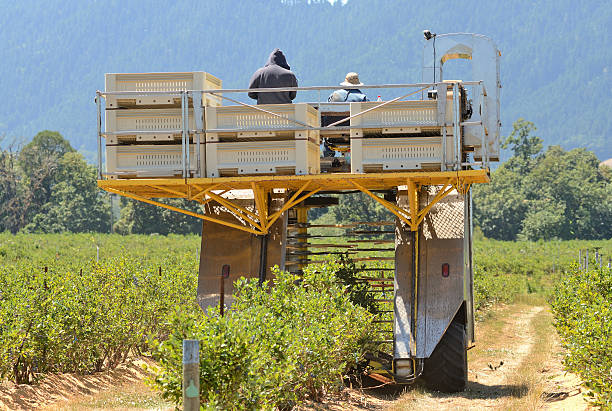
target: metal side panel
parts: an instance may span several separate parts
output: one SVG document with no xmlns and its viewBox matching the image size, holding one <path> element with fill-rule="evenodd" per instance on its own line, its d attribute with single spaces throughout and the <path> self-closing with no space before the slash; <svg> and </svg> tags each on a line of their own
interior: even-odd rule
<svg viewBox="0 0 612 411">
<path fill-rule="evenodd" d="M 197 294 L 197 302 L 204 310 L 209 306 L 219 304 L 220 281 L 222 267 L 226 264 L 230 265 L 230 277 L 226 279 L 224 284 L 226 304 L 231 304 L 235 281 L 240 277 L 255 278 L 259 277 L 261 238 L 253 234 L 207 221 L 203 221 L 202 228 L 202 237 Z M 267 279 L 272 279 L 270 267 L 277 265 L 284 269 L 286 238 L 286 226 L 287 222 L 286 215 L 276 221 L 270 229 L 270 233 L 267 242 L 267 254 L 266 258 L 267 274 Z M 224 207 L 212 207 L 214 213 L 229 221 L 237 221 Z"/>
<path fill-rule="evenodd" d="M 421 263 L 421 280 L 419 288 L 420 293 L 419 304 L 423 307 L 419 311 L 419 317 L 417 321 L 417 345 L 416 358 L 426 358 L 430 356 L 463 302 L 463 239 L 428 239 L 422 245 L 422 252 L 425 256 Z M 441 265 L 445 263 L 449 264 L 449 277 L 443 277 Z"/>
<path fill-rule="evenodd" d="M 412 276 L 412 247 L 410 243 L 411 235 L 409 227 L 398 221 L 396 225 L 395 297 L 394 354 L 395 359 L 412 357 L 425 358 L 430 356 L 464 301 L 464 197 L 454 192 L 432 207 L 421 228 L 419 239 L 418 278 Z M 430 202 L 441 187 L 427 187 L 422 190 L 420 197 L 421 208 Z M 411 333 L 413 318 L 414 285 L 416 281 L 418 288 L 417 312 L 414 341 Z M 449 268 L 448 276 L 443 276 L 442 264 L 448 264 Z M 398 202 L 401 207 L 407 199 L 401 195 Z"/>
<path fill-rule="evenodd" d="M 394 359 L 402 359 L 411 358 L 415 353 L 415 343 L 411 332 L 412 322 L 413 283 L 412 274 L 412 252 L 410 228 L 396 218 L 395 251 L 394 299 Z M 407 200 L 401 198 L 398 202 L 402 206 L 403 200 L 407 202 Z"/>
<path fill-rule="evenodd" d="M 419 311 L 419 319 L 417 323 L 417 358 L 426 358 L 430 356 L 464 301 L 464 197 L 453 190 L 449 195 L 433 206 L 423 224 L 423 234 L 420 249 L 422 257 L 420 266 L 422 279 L 419 289 L 419 304 L 423 307 Z M 441 187 L 428 187 L 421 196 L 421 207 L 433 199 Z M 448 264 L 448 277 L 443 274 L 443 264 Z"/>
<path fill-rule="evenodd" d="M 475 335 L 474 324 L 475 320 L 474 313 L 474 280 L 473 257 L 473 235 L 472 212 L 472 202 L 471 191 L 465 194 L 464 202 L 465 206 L 464 210 L 464 230 L 465 234 L 464 239 L 464 299 L 466 302 L 466 325 L 468 342 L 471 346 L 475 341 Z"/>
</svg>

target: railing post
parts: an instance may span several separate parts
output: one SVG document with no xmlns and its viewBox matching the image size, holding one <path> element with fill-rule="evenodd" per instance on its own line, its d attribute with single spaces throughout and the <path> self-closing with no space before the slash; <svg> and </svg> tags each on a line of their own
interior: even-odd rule
<svg viewBox="0 0 612 411">
<path fill-rule="evenodd" d="M 183 407 L 184 411 L 198 411 L 200 408 L 199 388 L 200 390 L 199 377 L 199 340 L 183 340 Z"/>
<path fill-rule="evenodd" d="M 196 91 L 194 92 L 189 92 L 192 96 L 194 116 L 195 130 L 195 146 L 196 170 L 195 177 L 205 177 L 205 172 L 202 168 L 202 161 L 205 160 L 200 157 L 201 142 L 201 138 L 204 134 L 204 124 L 203 119 L 204 113 L 202 101 L 203 101 L 203 91 Z"/>
<path fill-rule="evenodd" d="M 102 129 L 101 122 L 101 97 L 98 92 L 95 99 L 97 107 L 97 135 L 98 157 L 98 180 L 102 180 L 102 143 L 101 138 L 102 140 L 101 131 L 102 133 L 101 127 Z"/>
<path fill-rule="evenodd" d="M 437 95 L 437 103 L 439 124 L 441 125 L 441 132 L 442 138 L 441 145 L 442 149 L 441 162 L 441 171 L 446 171 L 447 165 L 447 130 L 446 113 L 448 108 L 446 103 L 447 101 L 446 97 L 448 88 L 446 84 L 443 83 L 439 84 L 434 83 L 433 87 L 436 87 Z"/>
<path fill-rule="evenodd" d="M 186 164 L 185 169 L 186 174 L 185 175 L 186 179 L 190 177 L 191 166 L 190 157 L 190 147 L 189 124 L 189 96 L 186 91 L 184 94 L 184 110 L 183 127 L 185 135 L 185 159 L 186 157 L 185 164 Z"/>
<path fill-rule="evenodd" d="M 459 88 L 458 83 L 453 83 L 453 112 L 454 116 L 453 127 L 453 131 L 455 143 L 455 163 L 454 170 L 461 170 L 461 149 L 460 122 L 460 109 Z"/>
<path fill-rule="evenodd" d="M 481 111 L 480 115 L 482 139 L 481 140 L 481 162 L 483 167 L 489 168 L 488 159 L 487 144 L 488 144 L 486 132 L 486 124 L 485 120 L 487 116 L 486 109 L 486 104 L 484 84 L 481 84 L 481 96 L 480 100 L 481 104 Z"/>
<path fill-rule="evenodd" d="M 182 148 L 181 152 L 182 156 L 182 174 L 183 178 L 187 178 L 186 151 L 186 143 L 185 120 L 185 108 L 186 92 L 181 90 L 181 109 L 182 131 L 181 135 L 182 139 Z"/>
</svg>

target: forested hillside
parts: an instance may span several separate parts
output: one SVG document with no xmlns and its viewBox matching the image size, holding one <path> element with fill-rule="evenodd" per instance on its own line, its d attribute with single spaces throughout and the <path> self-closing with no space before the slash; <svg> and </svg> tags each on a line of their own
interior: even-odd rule
<svg viewBox="0 0 612 411">
<path fill-rule="evenodd" d="M 6 136 L 3 145 L 14 138 L 29 139 L 41 129 L 58 130 L 89 158 L 95 147 L 95 107 L 93 101 L 95 90 L 104 88 L 104 72 L 118 72 L 204 70 L 223 78 L 225 87 L 245 87 L 253 71 L 264 63 L 269 52 L 276 46 L 284 50 L 302 85 L 337 84 L 347 71 L 357 71 L 365 83 L 416 82 L 421 80 L 422 30 L 428 28 L 436 32 L 477 32 L 493 37 L 502 52 L 502 99 L 503 135 L 509 135 L 513 121 L 521 116 L 535 122 L 545 145 L 558 144 L 564 148 L 587 147 L 601 159 L 612 157 L 612 145 L 608 136 L 612 133 L 612 98 L 610 91 L 612 9 L 606 1 L 595 0 L 578 4 L 565 0 L 520 1 L 508 3 L 468 0 L 461 2 L 426 2 L 367 0 L 350 0 L 344 6 L 339 2 L 332 6 L 327 1 L 211 1 L 70 1 L 26 2 L 3 2 L 0 17 L 0 136 Z"/>
</svg>

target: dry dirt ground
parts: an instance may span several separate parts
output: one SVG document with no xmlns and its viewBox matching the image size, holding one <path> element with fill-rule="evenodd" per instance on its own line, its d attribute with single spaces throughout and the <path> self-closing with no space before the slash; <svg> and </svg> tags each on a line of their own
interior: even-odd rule
<svg viewBox="0 0 612 411">
<path fill-rule="evenodd" d="M 446 394 L 427 391 L 420 383 L 400 390 L 387 387 L 368 389 L 345 389 L 342 394 L 321 404 L 311 404 L 301 409 L 332 410 L 481 410 L 487 409 L 514 410 L 590 410 L 583 397 L 584 390 L 576 376 L 564 372 L 561 361 L 563 353 L 551 323 L 551 315 L 543 304 L 526 301 L 520 304 L 499 307 L 491 311 L 483 321 L 477 324 L 477 345 L 469 351 L 469 383 L 464 393 Z M 0 385 L 0 409 L 93 410 L 169 410 L 174 408 L 162 400 L 143 383 L 144 374 L 138 363 L 125 365 L 114 371 L 90 376 L 61 375 L 48 377 L 38 386 Z"/>
<path fill-rule="evenodd" d="M 113 371 L 98 373 L 93 375 L 81 376 L 70 374 L 53 375 L 46 377 L 39 385 L 18 385 L 5 383 L 0 385 L 0 410 L 71 410 L 75 411 L 90 410 L 173 410 L 170 404 L 165 403 L 160 397 L 146 386 L 143 381 L 147 375 L 142 366 L 150 362 L 145 359 L 139 359 L 120 366 Z"/>
</svg>

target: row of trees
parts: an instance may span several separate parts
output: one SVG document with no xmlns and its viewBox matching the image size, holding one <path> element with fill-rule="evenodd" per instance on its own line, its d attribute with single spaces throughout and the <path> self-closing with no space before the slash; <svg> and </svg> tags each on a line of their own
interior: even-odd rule
<svg viewBox="0 0 612 411">
<path fill-rule="evenodd" d="M 480 184 L 473 188 L 474 220 L 486 237 L 504 240 L 573 239 L 612 239 L 612 170 L 604 166 L 600 167 L 598 158 L 591 152 L 581 148 L 567 151 L 558 146 L 550 146 L 546 151 L 542 151 L 542 140 L 533 134 L 536 129 L 533 123 L 520 119 L 514 123 L 512 133 L 505 140 L 503 147 L 512 151 L 514 155 L 496 170 L 492 172 L 490 184 Z"/>
<path fill-rule="evenodd" d="M 69 143 L 57 132 L 45 130 L 38 133 L 31 142 L 19 149 L 9 147 L 0 151 L 0 231 L 8 231 L 15 233 L 19 231 L 34 232 L 61 232 L 65 231 L 78 232 L 108 232 L 110 228 L 110 206 L 108 197 L 98 191 L 95 168 L 84 160 L 83 156 L 74 150 Z"/>
<path fill-rule="evenodd" d="M 570 239 L 597 239 L 612 238 L 612 171 L 606 167 L 599 167 L 599 161 L 593 153 L 584 149 L 564 150 L 558 146 L 551 146 L 543 152 L 541 139 L 534 135 L 535 125 L 520 118 L 513 126 L 513 131 L 504 141 L 504 148 L 512 150 L 513 156 L 491 173 L 491 184 L 477 184 L 473 189 L 475 223 L 487 237 L 505 240 Z M 110 196 L 97 188 L 95 167 L 88 163 L 59 133 L 46 130 L 37 134 L 31 142 L 19 149 L 7 148 L 0 151 L 0 231 L 20 232 L 107 232 L 152 234 L 187 233 L 198 233 L 201 225 L 198 219 L 144 203 L 123 199 L 119 203 L 118 221 L 111 227 L 113 216 Z M 311 210 L 310 218 L 317 218 L 327 223 L 384 220 L 393 218 L 382 206 L 360 193 L 340 196 L 340 205 L 327 209 Z M 175 206 L 198 211 L 199 205 L 180 199 L 165 200 Z"/>
</svg>

